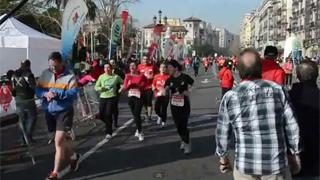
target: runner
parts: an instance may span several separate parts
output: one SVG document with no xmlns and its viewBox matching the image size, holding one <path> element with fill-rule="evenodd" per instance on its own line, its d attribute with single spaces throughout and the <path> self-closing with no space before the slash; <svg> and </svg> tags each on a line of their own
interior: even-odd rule
<svg viewBox="0 0 320 180">
<path fill-rule="evenodd" d="M 203 63 L 205 70 L 205 72 L 207 72 L 209 67 L 209 62 L 208 58 L 204 57 L 203 59 Z"/>
<path fill-rule="evenodd" d="M 153 65 L 152 60 L 148 59 L 145 55 L 142 60 L 141 64 L 138 65 L 138 70 L 139 74 L 144 75 L 147 79 L 147 83 L 145 87 L 144 104 L 147 119 L 149 122 L 153 119 L 151 119 L 152 111 L 152 103 L 153 97 L 152 84 L 154 76 L 157 70 L 155 66 Z"/>
<path fill-rule="evenodd" d="M 117 99 L 118 93 L 118 91 L 122 91 L 118 87 L 122 85 L 123 81 L 119 76 L 113 73 L 113 68 L 111 64 L 108 63 L 104 65 L 104 69 L 105 73 L 101 75 L 97 81 L 95 86 L 95 90 L 100 93 L 99 111 L 100 117 L 100 118 L 105 124 L 106 139 L 108 139 L 112 138 L 112 131 L 113 133 L 112 127 L 113 117 L 112 117 L 118 107 L 117 103 L 118 103 Z"/>
<path fill-rule="evenodd" d="M 222 94 L 221 98 L 222 97 L 223 97 L 225 93 L 232 89 L 234 81 L 234 77 L 233 77 L 231 69 L 232 69 L 232 64 L 230 64 L 228 63 L 232 61 L 225 61 L 223 68 L 221 70 L 218 75 L 220 80 L 222 81 L 220 83 Z"/>
<path fill-rule="evenodd" d="M 120 95 L 119 91 L 120 90 L 120 86 L 119 84 L 117 88 L 118 90 L 115 92 L 117 92 L 116 103 L 116 107 L 113 115 L 113 119 L 114 127 L 116 128 L 120 127 L 118 125 L 118 118 L 119 110 L 118 112 L 119 108 L 118 107 Z M 119 64 L 114 60 L 110 60 L 110 64 L 112 65 L 113 69 L 113 73 L 119 76 L 120 76 L 120 77 L 123 81 L 125 77 L 124 70 L 120 68 Z"/>
<path fill-rule="evenodd" d="M 165 83 L 169 76 L 166 72 L 166 66 L 163 62 L 163 64 L 161 64 L 159 69 L 160 73 L 155 76 L 154 78 L 152 87 L 155 93 L 156 100 L 155 105 L 155 111 L 158 116 L 157 124 L 160 125 L 160 123 L 162 127 L 164 127 L 166 122 L 167 116 L 167 109 L 169 101 L 168 97 L 164 88 Z"/>
<path fill-rule="evenodd" d="M 200 66 L 200 58 L 197 56 L 195 56 L 192 63 L 193 63 L 194 72 L 194 76 L 197 77 L 198 75 L 199 68 Z"/>
<path fill-rule="evenodd" d="M 176 61 L 171 61 L 168 66 L 168 70 L 170 75 L 169 79 L 166 81 L 165 86 L 169 91 L 172 116 L 176 126 L 178 133 L 182 140 L 180 148 L 182 151 L 183 149 L 185 154 L 191 153 L 191 147 L 189 131 L 188 126 L 188 121 L 190 114 L 190 101 L 189 97 L 190 89 L 194 82 L 194 80 L 189 76 L 181 72 L 182 68 L 180 64 Z"/>
<path fill-rule="evenodd" d="M 124 90 L 127 90 L 128 92 L 129 101 L 129 105 L 135 121 L 137 129 L 135 135 L 135 136 L 139 138 L 139 141 L 143 141 L 144 137 L 142 131 L 141 113 L 143 105 L 143 100 L 145 92 L 144 93 L 147 82 L 147 80 L 145 76 L 138 73 L 137 68 L 135 63 L 130 63 L 129 70 L 130 68 L 130 73 L 126 74 L 124 84 Z"/>
<path fill-rule="evenodd" d="M 45 70 L 41 75 L 38 80 L 38 85 L 36 89 L 36 95 L 42 99 L 42 106 L 45 111 L 45 116 L 48 123 L 48 128 L 55 131 L 55 150 L 56 148 L 55 157 L 54 168 L 52 172 L 48 175 L 47 180 L 57 180 L 62 160 L 70 163 L 71 171 L 76 171 L 78 168 L 78 162 L 80 155 L 73 152 L 75 151 L 71 147 L 71 141 L 70 132 L 72 127 L 74 111 L 73 108 L 73 101 L 77 98 L 77 94 L 78 90 L 75 77 L 67 68 L 63 66 L 61 53 L 57 52 L 53 52 L 49 57 L 49 64 L 50 68 Z"/>
</svg>

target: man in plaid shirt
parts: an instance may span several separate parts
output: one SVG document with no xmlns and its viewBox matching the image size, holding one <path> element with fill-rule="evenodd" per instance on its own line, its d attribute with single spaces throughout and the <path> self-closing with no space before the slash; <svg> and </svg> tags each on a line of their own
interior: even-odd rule
<svg viewBox="0 0 320 180">
<path fill-rule="evenodd" d="M 232 90 L 225 94 L 221 102 L 218 119 L 218 123 L 216 131 L 216 143 L 217 145 L 216 152 L 220 157 L 220 170 L 224 173 L 232 168 L 228 159 L 228 149 L 233 130 L 236 140 L 234 179 L 237 180 L 255 180 L 259 179 L 264 180 L 282 180 L 290 178 L 285 174 L 288 168 L 287 149 L 289 149 L 292 155 L 290 159 L 294 162 L 293 174 L 300 170 L 299 157 L 299 127 L 293 114 L 287 94 L 281 86 L 273 82 L 269 81 L 261 80 L 261 62 L 260 55 L 253 49 L 247 49 L 242 52 L 238 67 L 242 82 Z"/>
</svg>

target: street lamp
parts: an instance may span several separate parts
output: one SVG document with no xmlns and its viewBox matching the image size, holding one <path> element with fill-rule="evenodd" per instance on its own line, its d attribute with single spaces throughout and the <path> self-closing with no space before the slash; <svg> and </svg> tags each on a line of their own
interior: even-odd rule
<svg viewBox="0 0 320 180">
<path fill-rule="evenodd" d="M 289 20 L 289 28 L 288 26 L 287 30 L 289 34 L 290 37 L 293 29 L 292 28 L 292 19 L 294 18 L 290 17 Z"/>
<path fill-rule="evenodd" d="M 162 32 L 164 28 L 167 24 L 167 19 L 169 19 L 165 16 L 163 20 L 164 22 L 164 24 L 162 24 L 162 12 L 160 9 L 158 12 L 159 17 L 159 21 L 157 25 L 157 18 L 158 20 L 157 16 L 154 16 L 153 19 L 155 30 L 158 31 L 160 30 L 160 44 L 159 42 L 157 43 L 159 48 L 159 54 L 161 59 L 162 53 Z"/>
<path fill-rule="evenodd" d="M 157 22 L 157 17 L 155 15 L 153 18 L 154 25 L 158 24 L 157 23 L 156 20 Z"/>
</svg>

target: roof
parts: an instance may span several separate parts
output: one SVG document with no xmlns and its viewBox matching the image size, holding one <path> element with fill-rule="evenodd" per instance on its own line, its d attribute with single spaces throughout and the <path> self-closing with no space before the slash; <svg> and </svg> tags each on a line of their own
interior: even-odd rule
<svg viewBox="0 0 320 180">
<path fill-rule="evenodd" d="M 169 26 L 171 31 L 174 32 L 187 32 L 187 29 L 183 26 Z M 143 27 L 145 29 L 152 29 L 156 26 L 154 24 L 150 24 Z M 165 29 L 164 30 L 165 32 Z"/>
<path fill-rule="evenodd" d="M 192 16 L 183 20 L 184 22 L 189 21 L 201 22 L 202 20 L 198 18 Z"/>
</svg>

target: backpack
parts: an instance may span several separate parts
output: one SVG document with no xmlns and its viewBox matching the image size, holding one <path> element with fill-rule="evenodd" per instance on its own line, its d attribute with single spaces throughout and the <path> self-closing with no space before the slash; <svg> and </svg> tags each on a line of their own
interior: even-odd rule
<svg viewBox="0 0 320 180">
<path fill-rule="evenodd" d="M 35 83 L 34 77 L 32 73 L 26 73 L 28 74 L 23 74 L 20 76 L 16 77 L 13 83 L 14 83 L 14 87 L 15 87 L 12 94 L 16 97 L 17 96 L 23 99 L 33 99 L 35 95 L 35 91 L 33 86 L 32 88 L 32 81 L 34 81 Z"/>
</svg>

